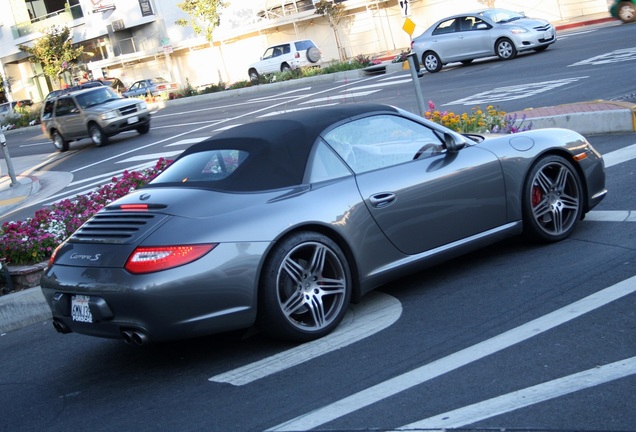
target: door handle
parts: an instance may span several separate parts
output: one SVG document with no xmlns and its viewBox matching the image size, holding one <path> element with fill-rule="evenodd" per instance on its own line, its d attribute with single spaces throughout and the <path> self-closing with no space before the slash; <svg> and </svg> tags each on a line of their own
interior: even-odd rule
<svg viewBox="0 0 636 432">
<path fill-rule="evenodd" d="M 376 208 L 380 208 L 385 207 L 393 203 L 396 199 L 395 193 L 387 192 L 383 192 L 385 193 L 381 193 L 373 195 L 369 198 L 371 205 Z"/>
</svg>

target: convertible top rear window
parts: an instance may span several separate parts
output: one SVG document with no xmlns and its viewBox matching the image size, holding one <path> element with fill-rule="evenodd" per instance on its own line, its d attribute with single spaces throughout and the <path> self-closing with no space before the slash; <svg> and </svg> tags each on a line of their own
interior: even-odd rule
<svg viewBox="0 0 636 432">
<path fill-rule="evenodd" d="M 248 152 L 234 149 L 220 149 L 191 153 L 176 161 L 170 169 L 165 171 L 152 181 L 153 184 L 171 183 L 180 183 L 215 182 L 227 179 L 228 177 L 232 175 L 248 156 Z"/>
</svg>

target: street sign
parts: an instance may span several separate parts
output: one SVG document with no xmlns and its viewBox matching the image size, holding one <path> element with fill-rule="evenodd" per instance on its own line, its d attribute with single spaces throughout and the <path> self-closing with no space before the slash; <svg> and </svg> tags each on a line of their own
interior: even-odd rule
<svg viewBox="0 0 636 432">
<path fill-rule="evenodd" d="M 410 7 L 409 0 L 400 0 L 398 1 L 401 11 L 402 17 L 408 17 L 411 15 L 410 11 Z"/>
<path fill-rule="evenodd" d="M 405 32 L 409 34 L 409 36 L 412 36 L 413 32 L 414 31 L 416 26 L 414 22 L 411 19 L 407 18 L 406 18 L 402 28 Z"/>
</svg>

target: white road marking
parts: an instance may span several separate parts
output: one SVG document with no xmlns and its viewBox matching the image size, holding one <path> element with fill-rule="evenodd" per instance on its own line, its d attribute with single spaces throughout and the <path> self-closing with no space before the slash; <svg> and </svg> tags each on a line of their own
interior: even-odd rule
<svg viewBox="0 0 636 432">
<path fill-rule="evenodd" d="M 140 161 L 147 160 L 157 160 L 161 158 L 170 158 L 177 155 L 181 154 L 184 150 L 177 150 L 179 151 L 163 152 L 162 153 L 144 154 L 135 156 L 121 160 L 115 162 L 118 163 L 124 163 Z"/>
<path fill-rule="evenodd" d="M 410 78 L 397 80 L 389 82 L 383 82 L 361 86 L 353 86 L 346 90 L 342 90 L 345 91 L 357 91 L 366 89 L 375 88 L 379 87 L 386 88 L 387 86 L 400 84 L 410 82 L 413 80 L 409 77 Z"/>
<path fill-rule="evenodd" d="M 606 222 L 636 222 L 636 211 L 591 211 L 585 215 L 585 221 Z"/>
<path fill-rule="evenodd" d="M 463 104 L 464 105 L 475 105 L 520 99 L 532 96 L 588 78 L 588 76 L 582 77 L 575 77 L 556 80 L 502 87 L 496 88 L 492 90 L 480 93 L 444 104 L 443 106 Z"/>
<path fill-rule="evenodd" d="M 248 384 L 254 381 L 284 370 L 354 343 L 370 336 L 390 326 L 401 316 L 402 310 L 401 303 L 393 297 L 380 292 L 373 292 L 364 297 L 364 301 L 357 305 L 353 305 L 338 328 L 329 335 L 318 340 L 307 343 L 242 367 L 208 378 L 213 382 L 229 383 L 238 386 Z"/>
<path fill-rule="evenodd" d="M 581 372 L 497 397 L 406 425 L 396 430 L 449 429 L 462 427 L 489 418 L 591 387 L 631 375 L 636 374 L 636 356 L 627 359 L 589 369 Z"/>
<path fill-rule="evenodd" d="M 208 138 L 209 137 L 199 137 L 197 138 L 193 138 L 180 140 L 174 143 L 169 144 L 164 147 L 178 146 L 195 144 L 204 140 Z"/>
<path fill-rule="evenodd" d="M 333 103 L 327 104 L 323 104 L 316 106 L 301 107 L 299 108 L 284 110 L 274 111 L 260 116 L 257 118 L 263 118 L 292 112 L 301 111 L 317 108 L 322 107 L 330 106 L 334 106 L 339 104 L 339 102 L 335 102 Z"/>
<path fill-rule="evenodd" d="M 585 65 L 602 65 L 611 63 L 615 63 L 634 60 L 636 59 L 636 47 L 632 47 L 630 48 L 620 49 L 587 59 L 570 65 L 567 67 L 571 67 Z"/>
<path fill-rule="evenodd" d="M 310 104 L 322 102 L 329 102 L 339 100 L 348 99 L 352 99 L 358 97 L 362 97 L 367 96 L 381 90 L 378 90 L 358 92 L 356 93 L 349 93 L 338 95 L 333 95 L 321 98 L 317 98 L 309 100 L 310 101 L 300 102 L 300 105 L 306 104 Z"/>
<path fill-rule="evenodd" d="M 631 160 L 636 158 L 636 144 L 634 144 L 611 152 L 603 155 L 603 158 L 606 168 Z"/>
<path fill-rule="evenodd" d="M 393 378 L 323 407 L 302 415 L 272 428 L 267 431 L 303 431 L 312 429 L 375 403 L 490 355 L 531 338 L 632 293 L 636 292 L 636 276 L 634 276 L 555 311 L 487 340 Z"/>
</svg>

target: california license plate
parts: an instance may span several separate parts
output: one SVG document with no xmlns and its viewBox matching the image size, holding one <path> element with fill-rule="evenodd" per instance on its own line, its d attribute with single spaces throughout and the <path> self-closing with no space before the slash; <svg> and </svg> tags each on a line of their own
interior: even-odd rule
<svg viewBox="0 0 636 432">
<path fill-rule="evenodd" d="M 93 318 L 90 310 L 89 303 L 90 297 L 82 295 L 75 295 L 71 297 L 71 316 L 73 321 L 89 323 L 93 323 Z"/>
<path fill-rule="evenodd" d="M 139 120 L 138 116 L 132 116 L 127 119 L 128 124 L 130 124 L 137 123 Z"/>
</svg>

